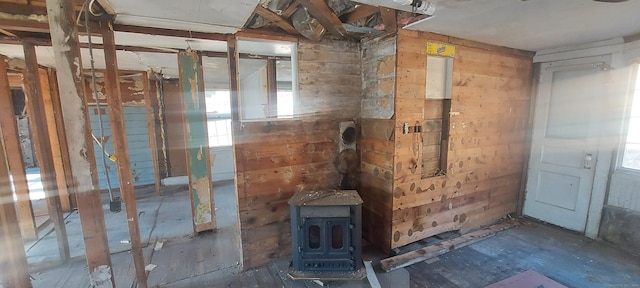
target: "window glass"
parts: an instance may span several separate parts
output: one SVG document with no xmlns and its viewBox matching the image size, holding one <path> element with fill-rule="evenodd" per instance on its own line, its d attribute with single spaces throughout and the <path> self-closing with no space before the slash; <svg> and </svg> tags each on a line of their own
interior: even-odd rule
<svg viewBox="0 0 640 288">
<path fill-rule="evenodd" d="M 625 147 L 623 156 L 622 167 L 633 169 L 640 170 L 640 69 L 636 69 L 637 73 L 637 76 L 630 114 L 629 123 L 626 139 Z"/>
</svg>

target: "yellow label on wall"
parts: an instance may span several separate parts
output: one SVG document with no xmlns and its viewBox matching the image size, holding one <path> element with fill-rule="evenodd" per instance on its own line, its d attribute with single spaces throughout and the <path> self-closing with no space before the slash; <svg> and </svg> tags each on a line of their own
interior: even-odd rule
<svg viewBox="0 0 640 288">
<path fill-rule="evenodd" d="M 456 46 L 447 44 L 436 42 L 427 42 L 427 53 L 428 55 L 432 55 L 448 57 L 454 57 L 455 53 L 455 47 Z"/>
</svg>

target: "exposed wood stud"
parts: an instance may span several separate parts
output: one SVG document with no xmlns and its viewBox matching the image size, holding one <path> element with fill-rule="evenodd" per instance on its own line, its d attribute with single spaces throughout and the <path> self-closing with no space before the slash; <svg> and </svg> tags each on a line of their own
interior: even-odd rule
<svg viewBox="0 0 640 288">
<path fill-rule="evenodd" d="M 0 203 L 0 249 L 2 249 L 2 253 L 0 253 L 0 265 L 3 269 L 0 275 L 0 283 L 7 288 L 32 287 L 31 283 L 24 245 L 22 240 L 15 207 L 13 201 L 6 201 L 12 199 L 12 191 L 10 183 L 10 177 L 8 168 L 6 155 L 14 152 L 6 151 L 3 141 L 0 141 L 0 199 L 4 199 Z M 3 58 L 0 64 L 0 69 L 6 70 L 6 65 Z M 0 130 L 0 136 L 2 136 L 2 130 Z M 5 79 L 7 76 L 0 76 Z"/>
<path fill-rule="evenodd" d="M 283 10 L 281 14 L 282 18 L 287 19 L 291 17 L 298 9 L 300 5 L 300 4 L 298 0 L 294 0 L 294 1 L 290 3 L 288 7 L 284 10 Z"/>
<path fill-rule="evenodd" d="M 157 143 L 156 139 L 157 139 L 155 123 L 154 119 L 157 114 L 154 110 L 151 92 L 149 82 L 149 73 L 154 73 L 151 71 L 149 71 L 143 75 L 143 87 L 145 100 L 145 104 L 147 116 L 147 125 L 151 152 L 154 177 L 154 183 L 155 187 L 156 195 L 160 196 L 162 195 L 161 191 L 159 170 L 158 153 L 155 152 L 158 151 Z"/>
<path fill-rule="evenodd" d="M 278 114 L 277 113 L 277 104 L 278 100 L 277 93 L 277 77 L 276 60 L 269 59 L 271 60 L 267 60 L 266 72 L 267 96 L 267 118 L 277 118 Z"/>
<path fill-rule="evenodd" d="M 300 34 L 287 19 L 266 8 L 261 5 L 256 5 L 255 13 L 263 17 L 269 21 L 275 24 L 282 29 L 288 33 L 296 35 Z"/>
<path fill-rule="evenodd" d="M 190 31 L 176 30 L 157 28 L 136 26 L 126 25 L 116 25 L 112 26 L 114 30 L 120 32 L 128 32 L 133 33 L 154 35 L 163 36 L 181 37 L 188 38 L 209 40 L 224 41 L 226 40 L 227 34 L 214 33 L 196 32 Z"/>
<path fill-rule="evenodd" d="M 216 229 L 216 224 L 213 193 L 213 187 L 211 179 L 211 165 L 208 139 L 207 118 L 205 103 L 202 58 L 196 51 L 185 51 L 178 54 L 179 82 L 182 93 L 182 104 L 184 116 L 184 122 L 185 140 L 187 152 L 187 168 L 193 218 L 194 233 Z"/>
<path fill-rule="evenodd" d="M 346 23 L 353 23 L 360 19 L 371 16 L 372 15 L 376 13 L 381 12 L 381 10 L 386 8 L 372 6 L 370 5 L 363 4 L 359 4 L 356 8 L 355 10 L 344 16 L 345 22 Z"/>
<path fill-rule="evenodd" d="M 55 171 L 54 176 L 63 213 L 71 211 L 70 195 L 68 189 L 63 164 L 63 159 L 56 121 L 51 90 L 51 86 L 49 82 L 49 78 L 47 70 L 43 68 L 39 68 L 38 70 L 41 87 L 42 102 L 44 105 L 45 116 L 51 148 L 51 154 Z"/>
<path fill-rule="evenodd" d="M 13 183 L 17 197 L 18 216 L 20 229 L 25 240 L 37 240 L 36 224 L 34 218 L 31 200 L 30 199 L 25 167 L 23 159 L 16 120 L 14 113 L 14 107 L 7 74 L 7 65 L 5 57 L 0 57 L 0 125 L 6 150 L 10 152 L 7 157 L 9 168 L 13 177 Z M 5 165 L 1 161 L 0 165 Z"/>
<path fill-rule="evenodd" d="M 56 181 L 55 168 L 52 151 L 52 144 L 50 141 L 50 132 L 48 128 L 45 109 L 45 105 L 41 88 L 41 81 L 39 73 L 35 47 L 32 43 L 25 42 L 23 44 L 26 66 L 24 77 L 25 79 L 25 90 L 27 98 L 27 108 L 30 121 L 31 136 L 34 141 L 36 150 L 36 154 L 40 168 L 41 179 L 45 195 L 48 208 L 49 218 L 54 225 L 59 253 L 61 258 L 66 260 L 70 258 L 69 246 L 63 214 L 58 191 L 58 186 Z"/>
<path fill-rule="evenodd" d="M 94 147 L 92 141 L 81 67 L 75 64 L 81 62 L 81 57 L 73 7 L 71 1 L 59 0 L 46 0 L 51 30 L 51 39 L 56 63 L 58 84 L 64 117 L 69 154 L 73 177 L 73 184 L 71 188 L 78 201 L 78 208 L 86 250 L 86 257 L 91 283 L 94 287 L 115 287 L 108 242 L 104 214 L 98 181 Z"/>
<path fill-rule="evenodd" d="M 48 76 L 53 110 L 55 118 L 55 124 L 59 141 L 65 180 L 67 187 L 70 187 L 73 182 L 73 178 L 66 135 L 62 110 L 62 105 L 60 101 L 60 97 L 58 87 L 57 78 L 55 70 L 50 68 L 48 71 Z M 76 195 L 72 193 L 72 189 L 67 189 L 70 197 L 70 205 L 71 209 L 77 208 L 77 204 Z"/>
<path fill-rule="evenodd" d="M 348 35 L 341 21 L 333 11 L 326 3 L 324 0 L 298 0 L 307 10 L 311 15 L 315 18 L 329 31 L 334 35 L 337 36 L 347 37 Z"/>
<path fill-rule="evenodd" d="M 102 39 L 105 47 L 104 52 L 106 67 L 104 80 L 105 82 L 107 106 L 109 113 L 110 127 L 114 150 L 117 157 L 116 165 L 117 167 L 120 192 L 125 203 L 131 246 L 131 253 L 133 257 L 136 274 L 137 287 L 143 288 L 147 288 L 147 282 L 144 257 L 143 255 L 135 193 L 127 140 L 125 124 L 126 119 L 124 118 L 117 60 L 115 45 L 115 40 L 113 30 L 109 29 L 110 23 L 102 30 Z M 143 81 L 148 81 L 145 74 Z"/>
<path fill-rule="evenodd" d="M 231 115 L 232 121 L 240 121 L 240 107 L 239 94 L 240 89 L 239 68 L 239 57 L 237 43 L 237 37 L 230 35 L 227 40 L 227 47 L 229 71 L 230 82 L 229 89 L 230 87 L 231 107 Z"/>
</svg>

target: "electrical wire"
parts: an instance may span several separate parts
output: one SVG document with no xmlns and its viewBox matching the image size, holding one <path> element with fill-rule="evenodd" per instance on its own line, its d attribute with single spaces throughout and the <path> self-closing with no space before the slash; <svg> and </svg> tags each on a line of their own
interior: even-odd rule
<svg viewBox="0 0 640 288">
<path fill-rule="evenodd" d="M 92 83 L 93 96 L 95 100 L 98 113 L 98 119 L 101 136 L 101 139 L 104 140 L 104 126 L 102 120 L 102 115 L 100 101 L 98 98 L 97 89 L 95 66 L 95 61 L 93 51 L 93 46 L 92 39 L 89 22 L 88 17 L 89 19 L 90 0 L 86 0 L 83 6 L 84 10 L 85 29 L 86 28 L 88 40 L 88 47 L 90 58 L 90 63 Z M 114 199 L 110 177 L 107 168 L 107 162 L 105 156 L 105 154 L 110 156 L 106 151 L 103 145 L 97 141 L 96 137 L 92 134 L 93 137 L 101 148 L 103 154 L 101 158 L 102 160 L 103 168 L 107 183 L 110 200 L 112 203 Z"/>
</svg>

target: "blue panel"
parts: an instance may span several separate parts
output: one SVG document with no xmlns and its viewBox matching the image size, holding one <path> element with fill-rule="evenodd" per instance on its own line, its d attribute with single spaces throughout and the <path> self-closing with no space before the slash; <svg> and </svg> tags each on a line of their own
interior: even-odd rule
<svg viewBox="0 0 640 288">
<path fill-rule="evenodd" d="M 125 126 L 127 133 L 127 141 L 134 185 L 135 186 L 145 185 L 154 183 L 154 179 L 152 157 L 152 152 L 149 143 L 146 115 L 146 108 L 142 106 L 128 106 L 123 108 L 125 122 Z M 103 154 L 101 148 L 94 141 L 94 148 L 96 152 L 96 158 L 98 169 L 98 173 L 101 189 L 108 189 L 107 182 L 102 161 Z M 104 136 L 108 138 L 104 145 L 108 153 L 114 153 L 110 127 L 109 117 L 108 113 L 102 115 L 102 119 L 104 130 Z M 93 134 L 99 139 L 101 138 L 101 133 L 95 106 L 90 106 L 89 112 Z M 119 187 L 117 170 L 114 162 L 106 159 L 111 185 L 113 189 Z M 101 107 L 105 111 L 109 110 L 105 107 Z"/>
</svg>

